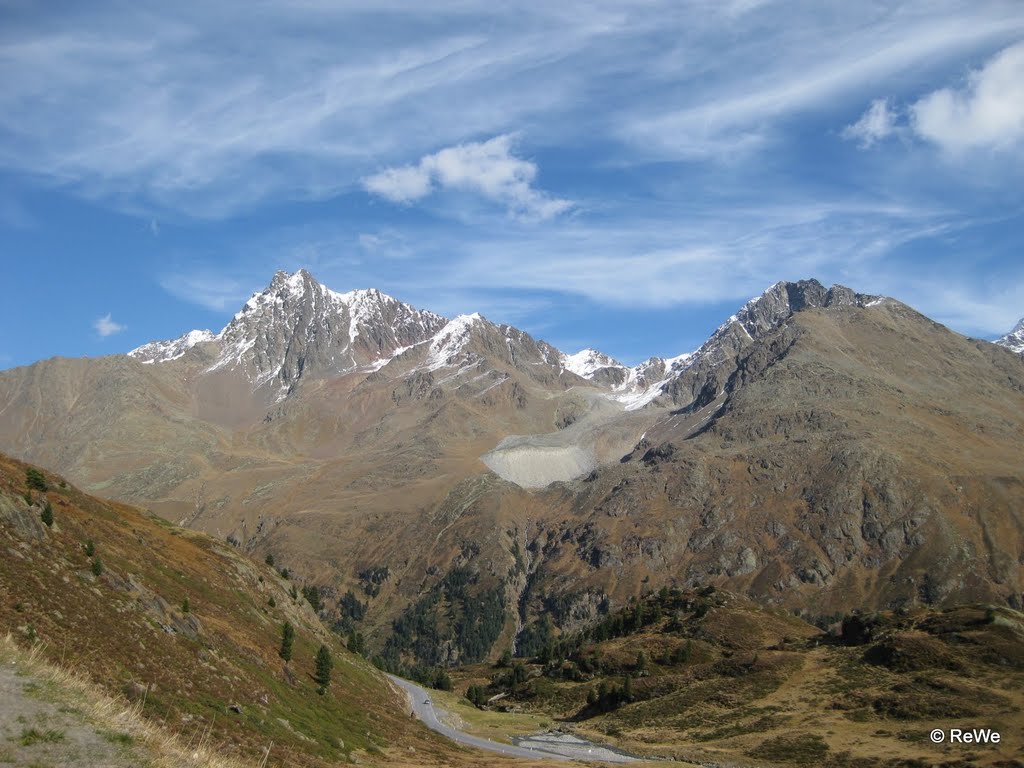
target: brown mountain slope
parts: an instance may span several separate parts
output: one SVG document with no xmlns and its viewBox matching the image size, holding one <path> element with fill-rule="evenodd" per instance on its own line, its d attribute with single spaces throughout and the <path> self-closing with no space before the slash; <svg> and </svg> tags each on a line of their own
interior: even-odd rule
<svg viewBox="0 0 1024 768">
<path fill-rule="evenodd" d="M 547 523 L 538 548 L 546 556 L 535 584 L 539 590 L 585 585 L 594 590 L 641 583 L 723 583 L 765 599 L 818 612 L 913 602 L 946 603 L 981 597 L 1019 607 L 1024 587 L 1024 368 L 1016 357 L 988 344 L 966 340 L 894 301 L 867 308 L 844 307 L 803 311 L 740 357 L 719 398 L 693 415 L 681 413 L 661 421 L 621 466 L 600 469 L 592 478 L 545 498 L 563 511 L 559 522 Z"/>
<path fill-rule="evenodd" d="M 290 597 L 291 585 L 263 564 L 258 564 L 204 535 L 177 528 L 125 505 L 97 500 L 47 473 L 28 478 L 26 465 L 0 456 L 0 633 L 12 632 L 23 646 L 38 645 L 47 659 L 90 677 L 112 695 L 129 697 L 147 719 L 184 742 L 206 742 L 217 754 L 256 764 L 270 751 L 267 765 L 330 765 L 355 757 L 372 764 L 403 762 L 414 748 L 421 764 L 473 762 L 408 719 L 403 698 L 364 660 L 347 652 L 319 622 L 303 599 Z M 322 697 L 312 679 L 314 654 L 321 643 L 330 647 L 335 663 L 330 690 Z M 278 655 L 283 621 L 292 622 L 296 631 L 292 661 L 286 665 Z M 44 524 L 46 506 L 52 511 L 52 526 Z"/>
</svg>

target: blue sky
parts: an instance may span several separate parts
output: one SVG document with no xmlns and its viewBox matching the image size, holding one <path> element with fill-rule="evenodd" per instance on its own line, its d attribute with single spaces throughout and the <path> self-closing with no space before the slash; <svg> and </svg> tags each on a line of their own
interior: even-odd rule
<svg viewBox="0 0 1024 768">
<path fill-rule="evenodd" d="M 0 368 L 51 356 L 112 354 L 198 327 L 219 330 L 252 292 L 266 286 L 275 270 L 306 267 L 336 291 L 371 286 L 443 315 L 479 311 L 492 320 L 512 323 L 570 352 L 592 345 L 626 362 L 691 350 L 744 301 L 780 279 L 813 277 L 899 298 L 960 332 L 992 339 L 1013 327 L 1024 307 L 1024 2 L 848 2 L 744 0 L 531 3 L 435 2 L 62 3 L 0 0 L 0 253 L 6 285 L 0 323 Z"/>
</svg>

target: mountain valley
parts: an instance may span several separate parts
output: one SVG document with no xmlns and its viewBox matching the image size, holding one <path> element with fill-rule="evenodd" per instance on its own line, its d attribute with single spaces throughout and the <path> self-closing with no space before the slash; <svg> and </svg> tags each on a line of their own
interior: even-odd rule
<svg viewBox="0 0 1024 768">
<path fill-rule="evenodd" d="M 199 330 L 122 355 L 93 359 L 54 359 L 0 373 L 0 441 L 8 452 L 66 475 L 86 491 L 145 507 L 165 519 L 209 534 L 260 560 L 269 554 L 301 584 L 316 585 L 324 596 L 323 618 L 344 633 L 358 631 L 386 667 L 433 667 L 492 659 L 507 646 L 530 654 L 544 634 L 576 632 L 647 589 L 715 585 L 809 618 L 846 612 L 984 601 L 1019 609 L 1024 591 L 1024 464 L 1024 361 L 1010 349 L 957 335 L 895 300 L 810 281 L 777 284 L 742 307 L 697 351 L 628 368 L 592 349 L 571 356 L 514 328 L 472 314 L 449 320 L 371 290 L 335 293 L 301 271 L 277 274 L 218 334 Z"/>
</svg>

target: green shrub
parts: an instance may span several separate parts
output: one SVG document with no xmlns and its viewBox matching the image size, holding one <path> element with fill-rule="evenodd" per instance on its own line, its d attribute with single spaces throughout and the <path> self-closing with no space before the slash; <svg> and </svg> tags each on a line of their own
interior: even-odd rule
<svg viewBox="0 0 1024 768">
<path fill-rule="evenodd" d="M 37 469 L 30 467 L 26 469 L 26 484 L 31 489 L 45 492 L 50 489 L 44 475 Z"/>
</svg>

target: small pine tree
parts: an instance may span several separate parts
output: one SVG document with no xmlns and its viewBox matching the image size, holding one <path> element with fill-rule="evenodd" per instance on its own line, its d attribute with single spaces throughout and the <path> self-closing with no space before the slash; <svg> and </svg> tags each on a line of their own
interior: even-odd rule
<svg viewBox="0 0 1024 768">
<path fill-rule="evenodd" d="M 190 603 L 187 597 L 183 599 L 182 606 L 182 612 L 187 615 L 190 611 Z"/>
<path fill-rule="evenodd" d="M 466 695 L 467 699 L 478 708 L 483 708 L 486 704 L 488 700 L 488 696 L 485 687 L 478 685 L 471 685 L 467 690 Z"/>
<path fill-rule="evenodd" d="M 104 568 L 101 558 L 97 556 L 94 559 L 91 566 L 91 570 L 94 576 L 98 577 L 102 575 Z"/>
<path fill-rule="evenodd" d="M 272 553 L 268 553 L 265 559 L 265 563 L 269 566 L 273 567 L 275 563 L 274 557 Z"/>
<path fill-rule="evenodd" d="M 54 520 L 52 504 L 47 500 L 44 507 L 41 517 L 42 522 L 48 527 L 52 527 Z"/>
<path fill-rule="evenodd" d="M 272 608 L 276 607 L 276 601 L 274 597 L 270 596 L 268 600 L 268 605 L 271 609 Z"/>
<path fill-rule="evenodd" d="M 298 591 L 294 584 L 293 584 L 289 593 L 294 602 L 298 600 Z"/>
<path fill-rule="evenodd" d="M 350 652 L 362 655 L 366 653 L 365 641 L 362 635 L 353 629 L 350 632 L 347 639 L 347 647 Z"/>
<path fill-rule="evenodd" d="M 43 492 L 49 491 L 49 487 L 43 474 L 37 469 L 31 467 L 26 469 L 26 483 L 29 488 Z"/>
<path fill-rule="evenodd" d="M 290 578 L 290 573 L 289 569 L 285 567 L 280 570 L 280 573 L 281 577 L 287 580 Z"/>
<path fill-rule="evenodd" d="M 283 623 L 282 632 L 282 638 L 281 647 L 279 651 L 279 655 L 286 663 L 290 661 L 292 657 L 292 648 L 294 640 L 294 627 L 287 621 Z"/>
<path fill-rule="evenodd" d="M 302 588 L 302 593 L 305 598 L 312 608 L 314 612 L 319 613 L 323 607 L 319 588 L 315 585 L 307 585 Z"/>
<path fill-rule="evenodd" d="M 507 648 L 501 655 L 497 662 L 496 666 L 500 668 L 506 668 L 511 666 L 512 658 L 511 651 Z"/>
<path fill-rule="evenodd" d="M 443 691 L 451 691 L 453 687 L 451 679 L 445 669 L 439 669 L 435 677 L 434 683 L 433 687 Z"/>
<path fill-rule="evenodd" d="M 314 681 L 318 684 L 318 693 L 323 696 L 330 684 L 331 671 L 333 664 L 330 652 L 326 645 L 321 645 L 316 656 Z"/>
<path fill-rule="evenodd" d="M 84 550 L 87 557 L 93 557 L 95 553 L 95 547 L 94 543 L 91 539 L 86 541 L 84 545 Z"/>
</svg>

